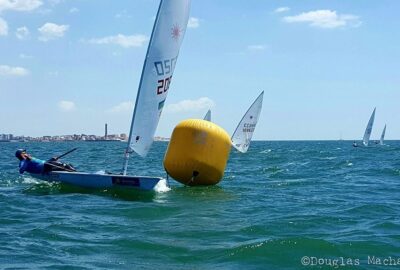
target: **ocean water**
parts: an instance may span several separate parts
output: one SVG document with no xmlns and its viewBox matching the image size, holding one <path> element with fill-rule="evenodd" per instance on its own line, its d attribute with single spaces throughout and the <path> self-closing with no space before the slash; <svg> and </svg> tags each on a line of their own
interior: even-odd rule
<svg viewBox="0 0 400 270">
<path fill-rule="evenodd" d="M 340 268 L 377 269 L 398 268 L 400 255 L 400 141 L 388 141 L 386 146 L 353 148 L 350 141 L 264 142 L 252 142 L 249 152 L 244 155 L 232 150 L 223 181 L 218 186 L 204 187 L 186 187 L 172 180 L 169 192 L 124 192 L 112 190 L 89 190 L 60 184 L 38 181 L 26 175 L 19 176 L 14 151 L 24 146 L 36 157 L 46 159 L 75 147 L 80 149 L 64 158 L 83 171 L 119 171 L 122 165 L 122 155 L 125 144 L 117 142 L 13 143 L 0 143 L 0 269 L 295 269 L 310 268 L 335 269 Z M 161 163 L 168 143 L 156 142 L 146 159 L 134 157 L 129 168 L 132 174 L 156 176 L 166 176 Z"/>
</svg>

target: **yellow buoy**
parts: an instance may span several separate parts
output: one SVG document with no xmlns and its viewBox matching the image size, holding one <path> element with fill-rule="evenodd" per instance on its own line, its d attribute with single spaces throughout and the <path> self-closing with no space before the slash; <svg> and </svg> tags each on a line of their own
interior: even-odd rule
<svg viewBox="0 0 400 270">
<path fill-rule="evenodd" d="M 183 184 L 192 186 L 201 185 L 213 185 L 218 183 L 222 179 L 231 148 L 231 143 L 230 138 L 226 131 L 214 123 L 208 121 L 197 119 L 189 119 L 181 122 L 176 126 L 172 134 L 164 160 L 164 168 L 171 177 Z"/>
</svg>

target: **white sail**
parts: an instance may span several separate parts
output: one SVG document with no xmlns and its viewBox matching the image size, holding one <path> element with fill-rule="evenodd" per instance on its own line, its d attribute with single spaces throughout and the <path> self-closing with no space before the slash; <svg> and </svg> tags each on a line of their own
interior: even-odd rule
<svg viewBox="0 0 400 270">
<path fill-rule="evenodd" d="M 372 129 L 374 121 L 376 108 L 374 108 L 373 112 L 368 122 L 363 138 L 363 142 L 364 146 L 368 146 L 370 138 L 372 131 Z"/>
<path fill-rule="evenodd" d="M 132 150 L 142 156 L 146 156 L 153 142 L 153 138 L 155 133 L 168 92 L 177 60 L 181 44 L 187 27 L 191 0 L 161 0 L 154 26 L 143 68 L 134 110 L 128 144 L 128 153 Z"/>
<path fill-rule="evenodd" d="M 385 125 L 380 138 L 380 145 L 384 145 L 384 140 L 386 129 L 386 123 Z"/>
<path fill-rule="evenodd" d="M 234 133 L 231 138 L 232 145 L 239 151 L 243 153 L 247 152 L 251 141 L 251 139 L 258 121 L 262 106 L 264 92 L 262 92 L 250 107 L 238 125 Z"/>
<path fill-rule="evenodd" d="M 208 110 L 205 116 L 204 115 L 204 120 L 212 122 L 211 121 L 211 110 Z"/>
</svg>

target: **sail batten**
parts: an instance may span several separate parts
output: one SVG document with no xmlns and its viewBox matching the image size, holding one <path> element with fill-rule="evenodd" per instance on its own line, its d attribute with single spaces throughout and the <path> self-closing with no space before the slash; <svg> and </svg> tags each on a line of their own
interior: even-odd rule
<svg viewBox="0 0 400 270">
<path fill-rule="evenodd" d="M 144 63 L 136 99 L 125 157 L 124 172 L 126 174 L 127 160 L 132 150 L 142 157 L 146 156 L 153 142 L 156 129 L 169 91 L 180 49 L 187 27 L 191 0 L 161 0 L 153 28 Z"/>
<path fill-rule="evenodd" d="M 363 138 L 363 142 L 364 146 L 368 146 L 370 138 L 371 135 L 374 122 L 376 108 L 375 107 L 368 122 Z"/>
<path fill-rule="evenodd" d="M 250 145 L 251 139 L 253 135 L 256 125 L 257 124 L 262 107 L 263 97 L 264 92 L 262 92 L 253 103 L 247 111 L 239 123 L 236 129 L 231 138 L 231 142 L 233 147 L 239 151 L 243 153 L 247 152 Z"/>
</svg>

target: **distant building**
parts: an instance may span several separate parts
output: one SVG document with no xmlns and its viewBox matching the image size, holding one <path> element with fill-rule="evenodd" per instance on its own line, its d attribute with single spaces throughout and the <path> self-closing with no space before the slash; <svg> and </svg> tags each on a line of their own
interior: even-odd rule
<svg viewBox="0 0 400 270">
<path fill-rule="evenodd" d="M 13 134 L 0 134 L 0 141 L 8 141 L 13 140 Z"/>
<path fill-rule="evenodd" d="M 128 136 L 124 133 L 120 134 L 108 134 L 108 124 L 105 124 L 105 132 L 104 136 L 92 135 L 83 134 L 63 135 L 56 135 L 52 136 L 48 135 L 40 137 L 35 137 L 20 135 L 22 136 L 15 136 L 12 134 L 0 134 L 0 142 L 20 141 L 21 142 L 35 141 L 40 142 L 51 142 L 74 141 L 126 141 Z"/>
<path fill-rule="evenodd" d="M 108 134 L 108 126 L 106 122 L 105 127 L 105 132 L 104 139 L 107 140 Z"/>
<path fill-rule="evenodd" d="M 49 141 L 52 140 L 52 136 L 44 136 L 41 138 L 45 141 Z"/>
</svg>

